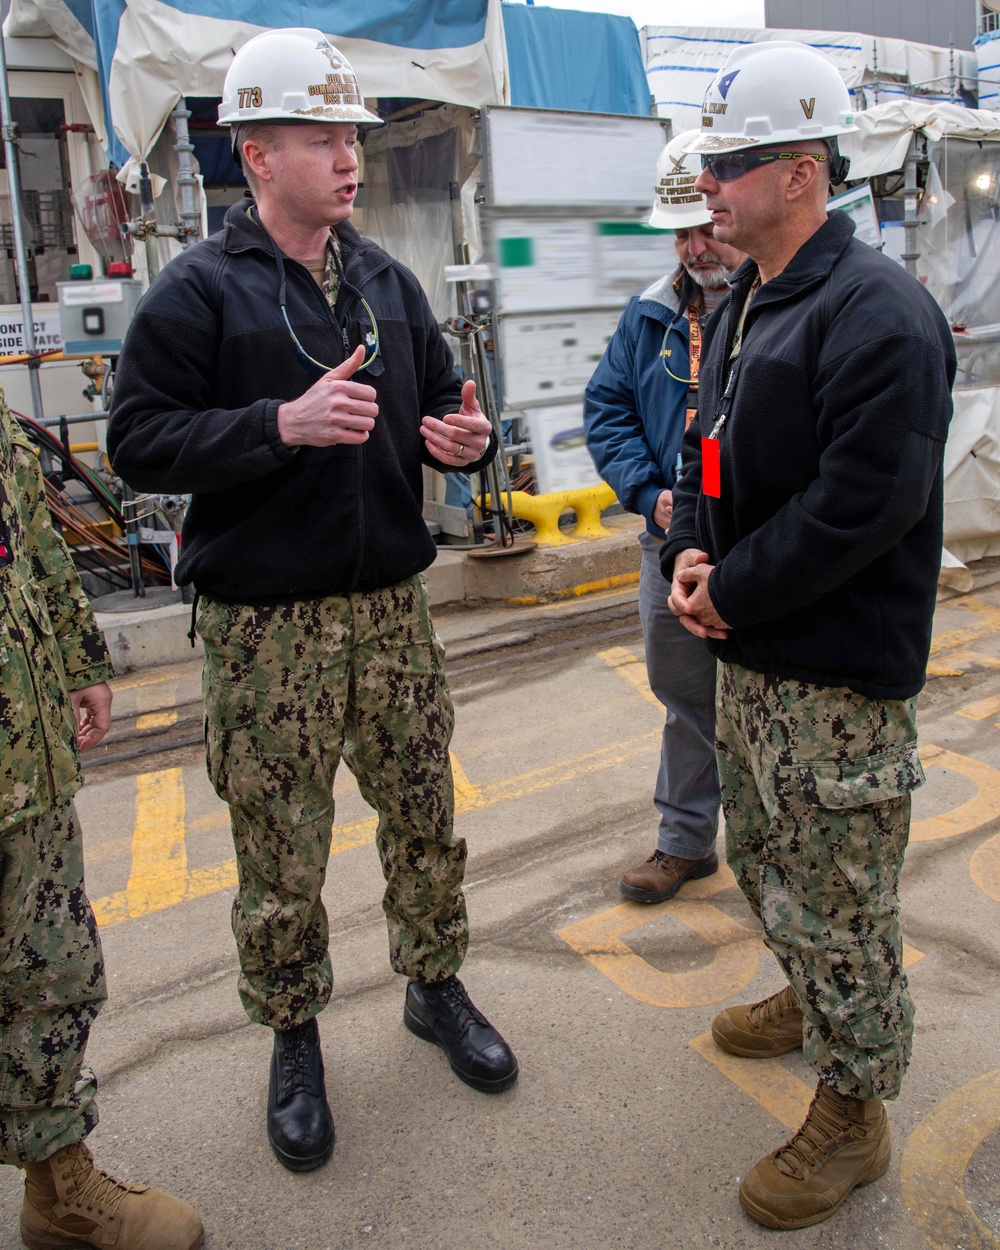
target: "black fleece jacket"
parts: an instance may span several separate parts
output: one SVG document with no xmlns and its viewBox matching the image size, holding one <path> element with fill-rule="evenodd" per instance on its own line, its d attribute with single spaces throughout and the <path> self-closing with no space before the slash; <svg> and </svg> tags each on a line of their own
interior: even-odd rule
<svg viewBox="0 0 1000 1250">
<path fill-rule="evenodd" d="M 224 229 L 167 264 L 139 305 L 118 365 L 107 443 L 114 469 L 137 491 L 193 493 L 183 532 L 178 581 L 220 600 L 255 603 L 364 591 L 392 584 L 425 569 L 434 560 L 435 546 L 422 517 L 422 463 L 444 472 L 452 468 L 431 458 L 419 430 L 422 415 L 442 417 L 460 407 L 462 381 L 414 274 L 345 222 L 337 227 L 346 279 L 364 295 L 378 322 L 381 352 L 373 368 L 354 377 L 376 388 L 379 416 L 366 444 L 287 448 L 277 432 L 277 409 L 305 392 L 316 380 L 298 362 L 278 305 L 279 284 L 272 241 L 248 210 L 248 198 L 228 211 Z M 357 297 L 342 283 L 334 313 L 306 269 L 285 257 L 288 317 L 308 354 L 332 368 L 343 361 L 371 329 Z M 488 464 L 497 450 L 492 438 L 484 456 L 469 466 L 471 472 Z"/>
<path fill-rule="evenodd" d="M 709 644 L 720 659 L 760 672 L 890 699 L 912 697 L 924 684 L 942 545 L 943 517 L 942 457 L 952 411 L 951 388 L 957 364 L 949 325 L 931 295 L 899 266 L 853 237 L 853 222 L 835 211 L 778 276 L 760 288 L 749 307 L 742 348 L 733 370 L 729 413 L 720 431 L 721 497 L 702 494 L 702 446 L 718 419 L 736 319 L 758 270 L 750 259 L 734 274 L 732 294 L 708 324 L 700 378 L 699 413 L 685 439 L 670 531 L 660 559 L 665 577 L 671 577 L 675 556 L 687 547 L 705 550 L 715 566 L 707 587 L 719 615 L 732 627 L 728 639 Z"/>
</svg>

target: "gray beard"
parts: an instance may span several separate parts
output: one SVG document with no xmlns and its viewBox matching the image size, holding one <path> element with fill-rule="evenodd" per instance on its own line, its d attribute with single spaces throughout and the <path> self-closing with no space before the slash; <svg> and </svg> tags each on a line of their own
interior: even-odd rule
<svg viewBox="0 0 1000 1250">
<path fill-rule="evenodd" d="M 700 270 L 696 271 L 686 265 L 684 266 L 687 272 L 694 282 L 703 289 L 712 290 L 721 290 L 727 286 L 727 271 L 721 263 L 714 269 L 705 271 Z"/>
</svg>

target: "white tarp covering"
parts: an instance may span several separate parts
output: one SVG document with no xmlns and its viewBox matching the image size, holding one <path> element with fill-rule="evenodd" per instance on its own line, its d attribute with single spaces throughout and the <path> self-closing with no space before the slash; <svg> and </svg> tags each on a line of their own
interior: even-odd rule
<svg viewBox="0 0 1000 1250">
<path fill-rule="evenodd" d="M 181 96 L 220 96 L 224 78 L 236 50 L 262 30 L 287 25 L 315 25 L 331 38 L 353 64 L 365 97 L 414 97 L 474 107 L 509 102 L 508 72 L 500 0 L 481 0 L 477 5 L 451 5 L 448 16 L 458 32 L 476 28 L 474 36 L 452 46 L 446 41 L 450 26 L 429 1 L 382 0 L 376 16 L 346 0 L 300 0 L 293 4 L 260 0 L 173 0 L 90 0 L 92 24 L 99 43 L 73 14 L 65 0 L 14 0 L 4 29 L 10 35 L 33 35 L 52 38 L 76 61 L 101 73 L 114 129 L 130 155 L 143 159 L 151 150 L 172 108 Z M 380 36 L 386 30 L 386 40 L 346 36 L 343 31 L 361 28 Z M 485 14 L 476 25 L 472 14 L 485 3 Z M 402 31 L 406 42 L 392 42 L 394 30 Z M 238 10 L 244 21 L 231 16 Z"/>
<path fill-rule="evenodd" d="M 659 115 L 672 118 L 674 133 L 700 126 L 701 101 L 712 77 L 725 62 L 730 52 L 740 45 L 777 40 L 796 40 L 820 49 L 834 61 L 857 100 L 859 109 L 876 101 L 872 85 L 877 75 L 879 101 L 904 95 L 906 84 L 921 97 L 946 102 L 962 86 L 975 93 L 979 76 L 974 54 L 894 39 L 878 38 L 849 32 L 645 26 L 640 33 L 645 65 Z"/>
<path fill-rule="evenodd" d="M 866 179 L 903 168 L 911 135 L 918 130 L 934 141 L 946 138 L 982 142 L 1000 142 L 1000 111 L 969 109 L 950 103 L 930 103 L 917 100 L 898 100 L 876 106 L 856 115 L 859 133 L 841 136 L 840 149 L 851 158 L 850 179 Z"/>
<path fill-rule="evenodd" d="M 974 40 L 974 46 L 977 59 L 979 82 L 979 107 L 996 108 L 1000 99 L 1000 30 L 985 31 Z"/>
<path fill-rule="evenodd" d="M 997 387 L 955 391 L 955 412 L 945 453 L 945 546 L 957 560 L 965 562 L 1000 554 L 1000 418 Z"/>
</svg>

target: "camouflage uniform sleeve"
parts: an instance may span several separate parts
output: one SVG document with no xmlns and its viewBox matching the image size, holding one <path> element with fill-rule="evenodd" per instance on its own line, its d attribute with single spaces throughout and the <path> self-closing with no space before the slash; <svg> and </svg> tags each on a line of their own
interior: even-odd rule
<svg viewBox="0 0 1000 1250">
<path fill-rule="evenodd" d="M 103 634 L 98 626 L 65 543 L 53 524 L 44 496 L 44 483 L 37 457 L 4 403 L 2 417 L 14 447 L 16 480 L 23 503 L 26 539 L 33 575 L 44 594 L 48 611 L 63 658 L 69 690 L 78 690 L 110 679 L 114 672 Z"/>
</svg>

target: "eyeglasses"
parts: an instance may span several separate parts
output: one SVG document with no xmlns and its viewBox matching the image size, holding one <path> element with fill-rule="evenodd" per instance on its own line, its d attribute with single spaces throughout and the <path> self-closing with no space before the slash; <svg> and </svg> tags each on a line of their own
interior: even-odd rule
<svg viewBox="0 0 1000 1250">
<path fill-rule="evenodd" d="M 702 169 L 710 172 L 713 178 L 720 182 L 735 180 L 759 166 L 785 160 L 795 160 L 808 157 L 820 163 L 828 161 L 828 155 L 798 152 L 773 152 L 738 151 L 734 152 L 714 154 L 702 154 L 701 159 Z"/>
</svg>

